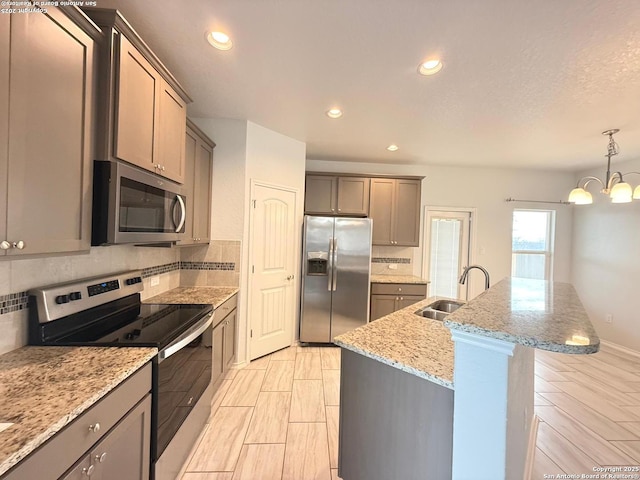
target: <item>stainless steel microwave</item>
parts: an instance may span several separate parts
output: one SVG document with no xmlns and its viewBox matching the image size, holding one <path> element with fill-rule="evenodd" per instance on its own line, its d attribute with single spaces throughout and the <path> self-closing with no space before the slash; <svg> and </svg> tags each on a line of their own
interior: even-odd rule
<svg viewBox="0 0 640 480">
<path fill-rule="evenodd" d="M 180 240 L 184 235 L 187 211 L 186 206 L 187 199 L 183 193 L 183 186 L 157 175 L 118 161 L 94 161 L 94 168 L 92 235 L 92 245 L 101 245 L 135 243 L 167 243 Z"/>
</svg>

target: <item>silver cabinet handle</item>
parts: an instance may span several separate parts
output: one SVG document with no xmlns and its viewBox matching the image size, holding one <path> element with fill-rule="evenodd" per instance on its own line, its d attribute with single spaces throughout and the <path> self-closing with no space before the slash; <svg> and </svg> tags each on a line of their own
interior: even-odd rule
<svg viewBox="0 0 640 480">
<path fill-rule="evenodd" d="M 12 245 L 8 241 L 4 240 L 1 242 L 0 243 L 0 249 L 4 250 L 8 250 Z"/>
<path fill-rule="evenodd" d="M 161 170 L 161 171 L 165 171 L 165 166 L 160 166 Z"/>
<path fill-rule="evenodd" d="M 90 432 L 96 433 L 99 432 L 100 428 L 100 424 L 98 423 L 94 423 L 96 424 L 91 425 L 88 427 Z"/>
<path fill-rule="evenodd" d="M 399 287 L 398 290 L 400 293 L 402 290 L 402 288 Z"/>
<path fill-rule="evenodd" d="M 181 217 L 179 222 L 175 230 L 176 233 L 179 233 L 183 226 L 185 222 L 186 216 L 186 207 L 184 201 L 181 196 L 182 195 L 176 195 L 176 200 L 179 205 L 180 205 L 181 211 Z"/>
<path fill-rule="evenodd" d="M 95 456 L 96 461 L 100 462 L 98 463 L 103 463 L 105 460 L 107 456 L 107 452 L 105 452 L 99 455 L 97 453 Z"/>
<path fill-rule="evenodd" d="M 91 465 L 87 468 L 83 468 L 82 473 L 87 476 L 91 476 L 93 474 L 95 467 L 94 465 Z"/>
<path fill-rule="evenodd" d="M 15 248 L 20 249 L 20 250 L 24 249 L 25 245 L 25 243 L 21 240 L 17 242 L 13 242 L 12 247 Z"/>
</svg>

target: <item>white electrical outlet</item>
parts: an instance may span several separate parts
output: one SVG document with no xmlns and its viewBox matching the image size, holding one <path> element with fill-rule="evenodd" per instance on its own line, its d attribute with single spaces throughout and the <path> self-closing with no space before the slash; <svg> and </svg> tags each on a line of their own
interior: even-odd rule
<svg viewBox="0 0 640 480">
<path fill-rule="evenodd" d="M 155 286 L 159 285 L 160 281 L 159 275 L 155 275 L 157 276 L 152 276 L 150 279 L 150 284 L 152 287 Z"/>
<path fill-rule="evenodd" d="M 605 318 L 605 322 L 610 324 L 611 322 L 612 324 L 612 314 L 606 314 Z"/>
</svg>

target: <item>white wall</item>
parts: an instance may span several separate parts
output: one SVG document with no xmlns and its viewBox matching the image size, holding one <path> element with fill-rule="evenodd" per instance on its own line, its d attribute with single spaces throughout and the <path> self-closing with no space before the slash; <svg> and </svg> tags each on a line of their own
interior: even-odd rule
<svg viewBox="0 0 640 480">
<path fill-rule="evenodd" d="M 636 200 L 629 204 L 611 204 L 607 196 L 597 193 L 597 185 L 590 185 L 589 189 L 595 201 L 592 205 L 576 206 L 574 216 L 574 234 L 572 264 L 572 281 L 601 339 L 640 351 L 640 301 L 638 285 L 640 278 L 640 201 Z M 616 164 L 614 168 L 623 172 L 640 171 L 640 159 Z M 581 172 L 576 179 L 589 174 L 603 178 L 605 168 L 600 168 Z M 634 186 L 640 184 L 640 175 L 630 175 L 624 179 Z M 611 314 L 614 320 L 609 324 L 604 322 L 606 314 Z"/>
<path fill-rule="evenodd" d="M 213 158 L 212 208 L 211 231 L 212 239 L 221 240 L 241 240 L 243 235 L 246 163 L 247 133 L 247 121 L 228 119 L 194 118 L 193 122 L 216 143 Z"/>
<path fill-rule="evenodd" d="M 193 120 L 215 143 L 213 170 L 212 221 L 212 239 L 241 240 L 240 281 L 240 289 L 238 313 L 238 349 L 236 362 L 240 364 L 248 361 L 248 322 L 249 240 L 250 205 L 251 199 L 251 181 L 258 181 L 292 188 L 298 191 L 297 220 L 295 245 L 301 245 L 301 226 L 302 222 L 306 147 L 304 143 L 290 138 L 251 122 L 228 119 L 197 118 Z M 299 286 L 296 281 L 296 306 L 299 301 Z M 299 271 L 299 256 L 296 252 L 296 271 Z M 297 322 L 294 330 L 297 335 L 298 327 Z"/>
<path fill-rule="evenodd" d="M 475 258 L 477 263 L 486 267 L 490 273 L 492 284 L 511 274 L 511 241 L 512 213 L 515 208 L 530 208 L 556 210 L 556 224 L 554 281 L 570 281 L 571 265 L 572 207 L 564 205 L 528 203 L 508 203 L 504 200 L 509 197 L 531 200 L 564 200 L 575 181 L 574 174 L 568 173 L 527 170 L 433 166 L 352 163 L 312 160 L 307 160 L 307 171 L 368 173 L 373 174 L 425 176 L 422 185 L 422 220 L 425 206 L 473 207 L 477 209 L 476 229 L 477 233 Z M 472 291 L 470 298 L 483 290 L 483 277 L 477 272 L 472 272 Z M 422 266 L 422 247 L 414 250 L 414 275 L 420 275 Z M 420 245 L 424 242 L 421 236 Z"/>
<path fill-rule="evenodd" d="M 245 292 L 249 292 L 249 264 L 250 230 L 249 225 L 250 217 L 249 212 L 251 197 L 251 183 L 257 181 L 279 186 L 285 186 L 296 190 L 296 235 L 293 243 L 298 247 L 293 254 L 295 259 L 294 268 L 295 273 L 300 270 L 300 252 L 302 241 L 302 224 L 304 208 L 304 193 L 306 144 L 265 128 L 252 122 L 248 122 L 247 133 L 247 171 L 245 187 L 245 235 L 243 243 L 243 258 L 247 259 L 246 266 L 241 273 L 241 287 Z M 248 320 L 241 325 L 239 332 L 239 339 L 246 339 L 246 345 L 239 344 L 239 357 L 247 356 L 249 339 L 248 334 L 249 328 Z M 296 275 L 295 288 L 295 311 L 296 323 L 294 327 L 294 337 L 298 338 L 299 325 L 298 310 L 300 290 L 298 275 Z"/>
</svg>

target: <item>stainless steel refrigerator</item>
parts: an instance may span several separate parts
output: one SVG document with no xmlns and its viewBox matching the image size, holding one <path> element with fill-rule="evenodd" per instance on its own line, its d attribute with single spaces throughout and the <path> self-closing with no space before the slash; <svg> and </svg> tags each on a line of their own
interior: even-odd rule
<svg viewBox="0 0 640 480">
<path fill-rule="evenodd" d="M 370 219 L 358 218 L 304 216 L 304 233 L 300 342 L 331 343 L 334 337 L 367 323 L 369 316 L 371 240 L 372 223 Z"/>
</svg>

